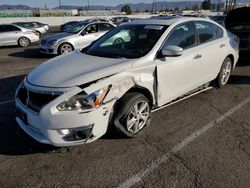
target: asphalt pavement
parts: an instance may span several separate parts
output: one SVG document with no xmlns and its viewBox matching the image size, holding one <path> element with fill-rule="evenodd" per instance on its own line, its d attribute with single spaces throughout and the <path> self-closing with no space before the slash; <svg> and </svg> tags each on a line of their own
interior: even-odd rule
<svg viewBox="0 0 250 188">
<path fill-rule="evenodd" d="M 38 46 L 36 45 L 27 48 L 11 47 L 0 48 L 0 183 L 0 187 L 106 187 L 227 187 L 250 187 L 250 55 L 241 59 L 230 79 L 229 84 L 220 90 L 214 88 L 156 112 L 153 115 L 151 126 L 140 136 L 132 139 L 124 138 L 113 133 L 109 133 L 91 144 L 77 146 L 67 149 L 62 149 L 40 144 L 29 137 L 19 129 L 15 120 L 14 96 L 16 88 L 27 73 L 40 64 L 54 57 L 40 54 Z"/>
</svg>

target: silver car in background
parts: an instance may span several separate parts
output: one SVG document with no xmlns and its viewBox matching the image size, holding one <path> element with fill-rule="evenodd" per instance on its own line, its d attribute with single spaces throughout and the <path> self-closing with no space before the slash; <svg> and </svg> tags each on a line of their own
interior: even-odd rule
<svg viewBox="0 0 250 188">
<path fill-rule="evenodd" d="M 12 24 L 0 24 L 0 46 L 5 46 L 18 45 L 22 47 L 26 47 L 30 45 L 31 43 L 38 42 L 39 40 L 39 36 L 32 30 L 28 29 Z"/>
<path fill-rule="evenodd" d="M 77 49 L 79 49 L 83 48 L 87 46 L 110 30 L 116 27 L 115 25 L 107 22 L 93 22 L 83 21 L 74 25 L 63 32 L 42 38 L 40 46 L 40 51 L 41 53 L 52 54 L 63 54 L 68 53 Z"/>
<path fill-rule="evenodd" d="M 38 24 L 34 22 L 15 22 L 12 24 L 16 25 L 29 29 L 34 30 L 32 31 L 36 32 L 36 34 L 40 36 L 47 33 L 47 31 L 44 26 Z"/>
</svg>

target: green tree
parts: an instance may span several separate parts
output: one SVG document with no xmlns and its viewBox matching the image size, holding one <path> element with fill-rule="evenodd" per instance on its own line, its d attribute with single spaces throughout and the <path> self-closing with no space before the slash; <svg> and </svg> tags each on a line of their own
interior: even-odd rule
<svg viewBox="0 0 250 188">
<path fill-rule="evenodd" d="M 132 11 L 129 5 L 126 5 L 122 7 L 121 12 L 125 12 L 127 15 L 131 15 L 132 13 Z"/>
<path fill-rule="evenodd" d="M 204 10 L 210 10 L 211 8 L 211 1 L 209 0 L 204 0 L 202 3 L 201 8 Z"/>
</svg>

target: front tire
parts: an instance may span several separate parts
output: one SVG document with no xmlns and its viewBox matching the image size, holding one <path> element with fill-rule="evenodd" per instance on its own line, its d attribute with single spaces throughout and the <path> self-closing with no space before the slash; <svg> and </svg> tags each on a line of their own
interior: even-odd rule
<svg viewBox="0 0 250 188">
<path fill-rule="evenodd" d="M 233 64 L 231 59 L 228 56 L 224 61 L 222 65 L 219 73 L 217 79 L 216 77 L 215 83 L 218 88 L 220 88 L 226 85 L 229 79 L 232 72 L 232 64 Z"/>
<path fill-rule="evenodd" d="M 61 56 L 61 54 L 66 54 L 72 52 L 74 50 L 73 46 L 69 43 L 62 43 L 59 47 L 58 52 Z"/>
<path fill-rule="evenodd" d="M 19 46 L 24 47 L 28 47 L 31 43 L 31 41 L 26 37 L 21 37 L 18 41 Z"/>
<path fill-rule="evenodd" d="M 122 38 L 118 38 L 114 40 L 113 44 L 115 45 L 116 44 L 120 44 L 124 43 L 124 40 Z"/>
<path fill-rule="evenodd" d="M 140 134 L 141 134 L 144 129 L 148 126 L 149 126 L 151 118 L 151 108 L 149 102 L 149 101 L 145 96 L 140 93 L 126 93 L 120 100 L 116 105 L 116 107 L 114 113 L 114 117 L 113 121 L 116 128 L 119 132 L 128 137 L 135 137 Z"/>
</svg>

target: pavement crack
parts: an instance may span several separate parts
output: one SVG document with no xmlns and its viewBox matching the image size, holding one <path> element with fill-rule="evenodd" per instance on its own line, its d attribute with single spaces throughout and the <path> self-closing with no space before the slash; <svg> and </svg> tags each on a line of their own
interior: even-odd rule
<svg viewBox="0 0 250 188">
<path fill-rule="evenodd" d="M 141 140 L 141 142 L 146 144 L 151 147 L 154 148 L 162 154 L 166 154 L 169 152 L 166 152 L 158 147 L 157 145 L 152 143 L 148 142 L 147 138 L 143 139 L 139 139 L 140 142 Z"/>
<path fill-rule="evenodd" d="M 249 129 L 240 123 L 229 117 L 226 117 L 228 120 L 234 123 L 239 126 L 245 131 L 250 132 L 250 129 Z"/>
<path fill-rule="evenodd" d="M 194 183 L 196 188 L 201 187 L 202 187 L 202 182 L 201 184 L 200 178 L 201 176 L 199 172 L 191 168 L 185 160 L 180 156 L 176 153 L 172 153 L 173 156 L 183 165 L 184 165 L 184 166 L 187 170 L 191 172 L 192 175 L 193 173 L 194 179 Z"/>
</svg>

